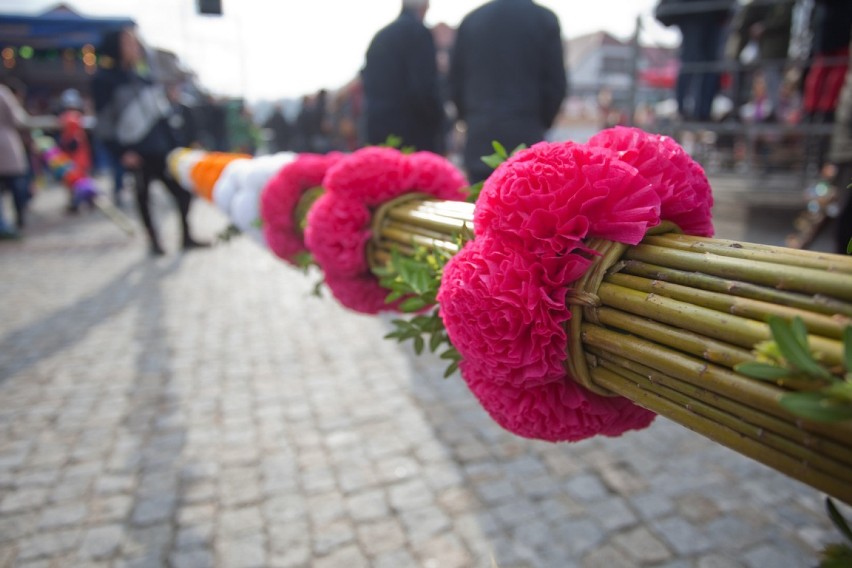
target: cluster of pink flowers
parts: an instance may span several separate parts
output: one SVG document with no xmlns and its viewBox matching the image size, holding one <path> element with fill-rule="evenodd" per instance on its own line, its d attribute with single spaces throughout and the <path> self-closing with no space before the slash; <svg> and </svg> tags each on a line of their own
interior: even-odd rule
<svg viewBox="0 0 852 568">
<path fill-rule="evenodd" d="M 672 140 L 627 127 L 603 131 L 585 145 L 570 143 L 540 143 L 502 163 L 485 183 L 475 211 L 476 238 L 446 265 L 438 298 L 442 317 L 452 343 L 464 357 L 460 367 L 466 382 L 495 421 L 518 435 L 552 441 L 574 441 L 598 434 L 613 436 L 649 425 L 655 415 L 625 399 L 600 396 L 575 383 L 565 370 L 568 338 L 565 326 L 571 315 L 565 304 L 566 294 L 591 263 L 594 254 L 582 242 L 591 237 L 632 244 L 639 243 L 648 229 L 667 219 L 677 223 L 687 234 L 712 235 L 710 186 L 700 167 Z"/>
<path fill-rule="evenodd" d="M 331 153 L 327 155 L 301 154 L 292 162 L 283 167 L 266 183 L 261 194 L 260 211 L 264 236 L 269 247 L 278 257 L 292 264 L 296 264 L 298 255 L 307 252 L 302 229 L 297 224 L 294 213 L 297 206 L 304 193 L 312 188 L 321 186 L 326 173 L 331 166 L 345 156 L 339 153 Z"/>
<path fill-rule="evenodd" d="M 388 201 L 405 194 L 415 192 L 427 194 L 443 200 L 459 200 L 463 198 L 462 190 L 467 184 L 463 175 L 446 159 L 428 152 L 405 154 L 393 148 L 370 147 L 359 150 L 330 167 L 323 181 L 326 192 L 308 212 L 305 243 L 324 273 L 326 283 L 336 297 L 344 306 L 359 312 L 372 314 L 395 307 L 385 303 L 388 291 L 381 287 L 369 269 L 365 248 L 372 235 L 370 224 L 375 208 Z"/>
</svg>

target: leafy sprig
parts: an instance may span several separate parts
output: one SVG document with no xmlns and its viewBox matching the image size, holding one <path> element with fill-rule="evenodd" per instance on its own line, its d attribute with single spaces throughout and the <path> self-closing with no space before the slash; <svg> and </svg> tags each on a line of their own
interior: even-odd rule
<svg viewBox="0 0 852 568">
<path fill-rule="evenodd" d="M 374 269 L 382 286 L 390 290 L 386 302 L 391 303 L 399 301 L 399 310 L 406 313 L 422 312 L 409 319 L 392 319 L 394 330 L 386 335 L 385 339 L 395 339 L 399 342 L 412 341 L 414 350 L 419 356 L 427 347 L 432 354 L 444 347 L 439 357 L 450 362 L 444 374 L 445 379 L 456 371 L 461 360 L 461 356 L 450 341 L 436 305 L 436 300 L 444 267 L 452 256 L 450 252 L 437 248 L 428 249 L 421 246 L 415 246 L 414 253 L 411 257 L 402 256 L 398 251 L 392 251 L 390 261 L 387 267 Z"/>
<path fill-rule="evenodd" d="M 846 520 L 834 504 L 830 498 L 826 498 L 826 508 L 830 519 L 846 541 L 841 543 L 834 543 L 826 545 L 821 554 L 819 568 L 847 568 L 852 565 L 852 530 Z"/>
<path fill-rule="evenodd" d="M 236 237 L 242 234 L 242 232 L 235 224 L 230 224 L 226 227 L 216 235 L 216 240 L 220 242 L 229 242 Z"/>
<path fill-rule="evenodd" d="M 514 148 L 511 153 L 508 153 L 503 145 L 497 141 L 492 141 L 493 154 L 481 157 L 481 160 L 487 165 L 493 169 L 495 169 L 501 164 L 520 151 L 527 148 L 525 144 L 521 144 Z M 466 201 L 472 203 L 476 202 L 484 185 L 484 181 L 481 181 L 467 188 L 467 194 Z"/>
<path fill-rule="evenodd" d="M 811 351 L 808 341 L 808 331 L 802 319 L 797 317 L 790 321 L 773 315 L 768 321 L 773 339 L 759 344 L 755 347 L 756 360 L 738 364 L 734 368 L 737 372 L 752 378 L 776 383 L 780 386 L 793 388 L 796 392 L 788 392 L 781 397 L 780 404 L 793 414 L 815 421 L 830 422 L 852 419 L 852 326 L 846 327 L 843 332 L 844 353 L 842 367 L 829 368 Z"/>
</svg>

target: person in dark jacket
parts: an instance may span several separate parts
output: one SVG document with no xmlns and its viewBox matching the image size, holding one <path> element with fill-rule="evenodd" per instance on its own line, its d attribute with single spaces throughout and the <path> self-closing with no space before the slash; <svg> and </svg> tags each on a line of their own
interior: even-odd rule
<svg viewBox="0 0 852 568">
<path fill-rule="evenodd" d="M 848 65 L 846 73 L 845 82 L 840 93 L 839 98 L 829 154 L 829 158 L 833 167 L 829 169 L 838 188 L 840 205 L 840 212 L 836 220 L 835 247 L 838 254 L 845 254 L 852 238 L 852 189 L 848 186 L 852 185 L 852 65 Z M 852 43 L 848 51 L 852 54 Z"/>
<path fill-rule="evenodd" d="M 167 154 L 178 144 L 169 123 L 173 110 L 163 87 L 137 73 L 137 67 L 144 59 L 143 49 L 132 27 L 106 33 L 99 47 L 101 67 L 92 79 L 91 88 L 97 119 L 97 131 L 101 139 L 113 146 L 123 165 L 134 173 L 138 211 L 149 237 L 150 250 L 153 255 L 164 255 L 151 215 L 149 203 L 150 182 L 155 179 L 161 180 L 177 202 L 183 231 L 183 246 L 185 250 L 204 246 L 191 237 L 188 219 L 191 195 L 169 175 L 166 165 Z"/>
<path fill-rule="evenodd" d="M 272 136 L 270 147 L 272 153 L 287 151 L 292 148 L 293 129 L 292 125 L 285 115 L 281 104 L 276 104 L 271 115 L 264 124 L 264 128 L 269 130 Z"/>
<path fill-rule="evenodd" d="M 680 60 L 681 66 L 677 80 L 675 93 L 679 112 L 684 119 L 702 121 L 710 120 L 713 100 L 718 92 L 721 84 L 720 69 L 713 69 L 713 64 L 719 62 L 722 55 L 722 42 L 727 24 L 737 0 L 661 0 L 655 11 L 655 18 L 666 26 L 677 26 L 681 32 Z"/>
<path fill-rule="evenodd" d="M 492 0 L 466 16 L 459 26 L 451 59 L 450 76 L 451 97 L 456 107 L 458 119 L 467 123 L 467 137 L 464 150 L 464 164 L 471 182 L 483 180 L 491 173 L 490 168 L 481 161 L 481 157 L 493 153 L 492 141 L 500 142 L 510 151 L 520 144 L 530 145 L 543 139 L 558 113 L 567 90 L 560 25 L 554 13 L 530 0 Z"/>
<path fill-rule="evenodd" d="M 418 150 L 442 152 L 442 130 L 444 111 L 439 92 L 435 44 L 431 34 L 422 22 L 428 7 L 428 0 L 402 0 L 402 10 L 398 18 L 375 35 L 368 49 L 362 75 L 366 112 L 366 136 L 368 144 L 382 144 L 392 135 L 401 138 L 403 146 L 412 146 Z"/>
</svg>

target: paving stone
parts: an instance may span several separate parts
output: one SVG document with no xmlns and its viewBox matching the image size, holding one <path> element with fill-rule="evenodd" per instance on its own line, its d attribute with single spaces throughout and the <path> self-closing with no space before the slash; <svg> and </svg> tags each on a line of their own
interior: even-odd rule
<svg viewBox="0 0 852 568">
<path fill-rule="evenodd" d="M 362 549 L 372 558 L 380 553 L 392 551 L 404 545 L 406 538 L 402 527 L 396 519 L 392 518 L 390 519 L 368 524 L 362 524 L 357 527 L 358 539 Z"/>
<path fill-rule="evenodd" d="M 75 528 L 46 532 L 41 532 L 36 535 L 24 539 L 19 546 L 18 556 L 18 560 L 23 561 L 52 556 L 72 550 L 77 546 L 81 535 L 81 531 Z"/>
<path fill-rule="evenodd" d="M 226 509 L 221 511 L 218 516 L 218 522 L 217 533 L 220 538 L 228 540 L 237 539 L 244 536 L 262 532 L 264 522 L 262 516 L 261 511 L 259 507 L 246 507 L 239 509 Z"/>
<path fill-rule="evenodd" d="M 697 568 L 742 568 L 743 565 L 735 560 L 727 556 L 716 554 L 709 554 L 699 558 L 696 562 Z"/>
<path fill-rule="evenodd" d="M 604 567 L 611 568 L 635 568 L 636 565 L 630 559 L 617 549 L 611 546 L 604 546 L 591 552 L 584 556 L 581 565 L 585 568 L 600 568 Z"/>
<path fill-rule="evenodd" d="M 317 559 L 313 564 L 313 568 L 360 568 L 369 566 L 367 559 L 361 551 L 355 546 L 347 546 L 337 550 L 328 556 L 323 558 Z"/>
<path fill-rule="evenodd" d="M 372 559 L 372 568 L 397 568 L 411 566 L 416 566 L 417 562 L 410 552 L 406 548 L 402 548 L 395 550 L 386 552 L 379 554 Z"/>
<path fill-rule="evenodd" d="M 346 500 L 349 515 L 357 522 L 377 520 L 386 517 L 390 512 L 388 503 L 383 490 L 378 489 L 350 495 Z"/>
<path fill-rule="evenodd" d="M 325 556 L 341 546 L 351 543 L 355 538 L 355 533 L 353 527 L 349 523 L 342 521 L 339 521 L 318 527 L 314 530 L 313 546 L 314 553 L 319 556 Z"/>
<path fill-rule="evenodd" d="M 0 514 L 5 515 L 23 512 L 37 508 L 44 504 L 47 500 L 48 492 L 47 488 L 33 487 L 14 491 L 5 495 L 0 503 Z"/>
<path fill-rule="evenodd" d="M 184 551 L 176 551 L 169 555 L 169 563 L 172 568 L 213 568 L 215 564 L 213 553 L 208 550 L 199 549 Z"/>
<path fill-rule="evenodd" d="M 609 491 L 599 478 L 599 477 L 593 474 L 580 474 L 569 479 L 564 486 L 569 495 L 578 501 L 583 503 L 601 500 L 609 496 Z"/>
<path fill-rule="evenodd" d="M 632 558 L 639 562 L 646 563 L 660 563 L 672 558 L 672 554 L 665 544 L 646 528 L 642 526 L 635 529 L 615 535 L 613 541 L 618 547 Z"/>
<path fill-rule="evenodd" d="M 174 512 L 176 503 L 174 499 L 169 497 L 153 497 L 141 499 L 135 504 L 131 517 L 131 521 L 134 525 L 141 526 L 154 524 L 171 518 Z"/>
<path fill-rule="evenodd" d="M 235 568 L 262 568 L 268 565 L 268 558 L 265 547 L 265 540 L 263 536 L 252 536 L 247 538 L 233 539 L 221 539 L 216 541 L 216 555 L 218 559 L 217 564 Z"/>
<path fill-rule="evenodd" d="M 456 535 L 448 534 L 435 537 L 422 543 L 414 545 L 415 552 L 421 558 L 423 567 L 436 568 L 463 568 L 471 565 L 472 558 L 460 539 Z"/>
<path fill-rule="evenodd" d="M 88 529 L 84 535 L 80 549 L 80 557 L 84 559 L 99 560 L 111 557 L 118 551 L 122 543 L 123 527 L 116 524 L 95 527 Z"/>
<path fill-rule="evenodd" d="M 80 524 L 86 518 L 87 512 L 87 505 L 84 503 L 72 503 L 53 506 L 44 509 L 39 523 L 39 530 L 46 530 Z"/>
<path fill-rule="evenodd" d="M 398 511 L 405 511 L 429 505 L 434 502 L 434 496 L 431 491 L 422 480 L 413 480 L 389 487 L 389 498 L 391 506 Z"/>
</svg>

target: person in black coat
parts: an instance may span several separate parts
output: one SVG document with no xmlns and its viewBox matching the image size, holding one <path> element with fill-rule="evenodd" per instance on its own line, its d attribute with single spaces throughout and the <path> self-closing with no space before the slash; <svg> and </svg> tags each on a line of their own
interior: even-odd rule
<svg viewBox="0 0 852 568">
<path fill-rule="evenodd" d="M 493 0 L 465 16 L 459 27 L 451 60 L 450 79 L 451 96 L 458 112 L 458 119 L 466 122 L 467 136 L 464 152 L 464 164 L 471 182 L 480 181 L 490 175 L 490 169 L 480 158 L 493 153 L 492 141 L 500 142 L 510 151 L 520 144 L 530 145 L 542 140 L 558 113 L 567 90 L 567 78 L 563 57 L 563 47 L 559 22 L 554 13 L 530 0 Z"/>
<path fill-rule="evenodd" d="M 401 137 L 403 146 L 412 146 L 418 150 L 442 152 L 442 128 L 444 112 L 439 90 L 435 45 L 431 34 L 422 22 L 428 7 L 428 0 L 403 0 L 401 13 L 397 19 L 377 33 L 369 46 L 362 74 L 366 111 L 366 136 L 368 144 L 383 144 L 390 135 Z"/>
<path fill-rule="evenodd" d="M 167 154 L 179 144 L 170 122 L 174 112 L 164 88 L 136 71 L 137 65 L 143 61 L 144 51 L 132 27 L 106 33 L 98 47 L 101 67 L 92 79 L 91 90 L 97 118 L 96 129 L 100 138 L 110 144 L 123 165 L 134 173 L 138 211 L 148 234 L 151 254 L 157 256 L 164 254 L 151 215 L 149 200 L 150 182 L 156 178 L 162 181 L 177 203 L 183 230 L 183 246 L 185 250 L 205 246 L 191 237 L 188 219 L 191 195 L 172 178 L 167 170 L 166 162 Z"/>
</svg>

